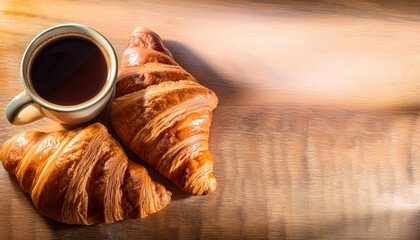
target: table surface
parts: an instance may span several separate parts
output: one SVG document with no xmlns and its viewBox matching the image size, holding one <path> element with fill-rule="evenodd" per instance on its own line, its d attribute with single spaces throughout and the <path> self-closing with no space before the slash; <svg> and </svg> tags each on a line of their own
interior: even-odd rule
<svg viewBox="0 0 420 240">
<path fill-rule="evenodd" d="M 207 196 L 191 196 L 181 191 L 153 170 L 149 171 L 152 177 L 173 192 L 173 200 L 164 210 L 141 220 L 129 220 L 107 225 L 99 224 L 88 227 L 61 224 L 41 216 L 33 206 L 29 196 L 21 191 L 16 179 L 0 167 L 0 239 L 21 238 L 31 239 L 68 238 L 80 239 L 93 238 L 103 239 L 148 238 L 178 239 L 215 238 L 237 239 L 280 238 L 298 239 L 317 238 L 329 239 L 356 238 L 419 239 L 420 235 L 420 45 L 420 1 L 351 1 L 345 4 L 340 1 L 284 1 L 189 1 L 18 1 L 4 0 L 0 5 L 0 143 L 19 132 L 31 129 L 54 130 L 63 126 L 45 119 L 23 126 L 11 126 L 4 117 L 4 109 L 11 98 L 23 90 L 19 77 L 20 60 L 27 45 L 33 37 L 46 28 L 60 23 L 73 22 L 86 24 L 98 30 L 109 39 L 120 58 L 126 45 L 128 37 L 135 26 L 145 26 L 159 33 L 177 61 L 203 84 L 218 93 L 220 103 L 214 114 L 209 146 L 214 156 L 218 188 L 214 194 Z M 109 113 L 108 108 L 96 120 L 108 125 Z M 134 161 L 145 165 L 140 159 L 127 152 Z"/>
</svg>

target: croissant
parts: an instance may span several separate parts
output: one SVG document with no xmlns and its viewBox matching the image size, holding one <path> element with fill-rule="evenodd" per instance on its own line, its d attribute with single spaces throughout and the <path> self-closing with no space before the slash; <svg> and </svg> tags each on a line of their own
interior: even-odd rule
<svg viewBox="0 0 420 240">
<path fill-rule="evenodd" d="M 89 225 L 100 222 L 109 223 L 125 219 L 145 217 L 164 208 L 170 201 L 171 193 L 158 183 L 152 181 L 146 169 L 128 160 L 122 148 L 110 135 L 107 130 L 102 124 L 96 123 L 82 129 L 70 130 L 64 130 L 47 133 L 36 131 L 29 131 L 16 135 L 4 143 L 0 152 L 1 161 L 6 171 L 16 176 L 23 191 L 29 193 L 35 206 L 40 213 L 50 218 L 64 223 Z"/>
<path fill-rule="evenodd" d="M 159 35 L 148 29 L 137 26 L 130 37 L 128 47 L 123 54 L 120 71 L 116 85 L 116 91 L 111 113 L 113 127 L 124 144 L 156 170 L 172 181 L 176 185 L 185 191 L 197 195 L 213 193 L 217 185 L 213 172 L 213 158 L 208 146 L 209 132 L 212 116 L 212 111 L 217 107 L 218 99 L 214 92 L 198 83 L 194 77 L 175 62 L 170 52 L 164 45 Z"/>
</svg>

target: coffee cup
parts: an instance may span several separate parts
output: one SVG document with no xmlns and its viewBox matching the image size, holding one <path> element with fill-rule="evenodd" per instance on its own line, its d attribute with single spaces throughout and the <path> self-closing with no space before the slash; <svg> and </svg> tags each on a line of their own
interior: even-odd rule
<svg viewBox="0 0 420 240">
<path fill-rule="evenodd" d="M 23 56 L 20 69 L 21 77 L 25 90 L 11 100 L 6 109 L 6 117 L 10 123 L 18 125 L 30 123 L 44 117 L 63 124 L 79 124 L 90 120 L 102 112 L 112 97 L 115 87 L 115 83 L 117 76 L 117 60 L 115 52 L 112 46 L 106 38 L 94 29 L 80 24 L 62 24 L 50 28 L 37 35 L 29 44 Z"/>
</svg>

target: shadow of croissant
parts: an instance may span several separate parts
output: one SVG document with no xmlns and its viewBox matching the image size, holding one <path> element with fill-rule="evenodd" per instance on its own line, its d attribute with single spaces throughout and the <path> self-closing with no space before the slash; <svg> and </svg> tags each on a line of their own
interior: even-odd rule
<svg viewBox="0 0 420 240">
<path fill-rule="evenodd" d="M 191 49 L 179 42 L 170 40 L 163 40 L 164 44 L 170 51 L 173 55 L 174 60 L 183 68 L 195 77 L 200 84 L 214 91 L 218 97 L 219 101 L 218 106 L 223 106 L 230 102 L 233 100 L 243 97 L 240 86 L 238 86 L 228 79 L 221 74 L 214 70 L 208 62 L 202 57 L 198 55 Z"/>
</svg>

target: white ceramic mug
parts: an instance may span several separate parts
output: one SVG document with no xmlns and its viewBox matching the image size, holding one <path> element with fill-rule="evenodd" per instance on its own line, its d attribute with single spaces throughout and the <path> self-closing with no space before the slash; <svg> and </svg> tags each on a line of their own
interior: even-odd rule
<svg viewBox="0 0 420 240">
<path fill-rule="evenodd" d="M 112 97 L 115 87 L 115 83 L 117 76 L 117 58 L 113 47 L 105 37 L 93 29 L 84 25 L 78 24 L 62 24 L 50 28 L 44 31 L 34 38 L 28 46 L 24 54 L 21 65 L 21 79 L 26 90 L 11 100 L 6 109 L 6 117 L 10 123 L 18 125 L 29 123 L 45 117 L 63 124 L 79 124 L 91 120 L 101 112 L 106 106 Z M 87 101 L 74 105 L 59 105 L 48 101 L 42 98 L 36 91 L 31 81 L 30 67 L 39 51 L 44 47 L 57 39 L 69 37 L 81 37 L 82 38 L 95 44 L 101 51 L 106 61 L 107 69 L 107 76 L 104 84 L 100 92 Z"/>
</svg>

